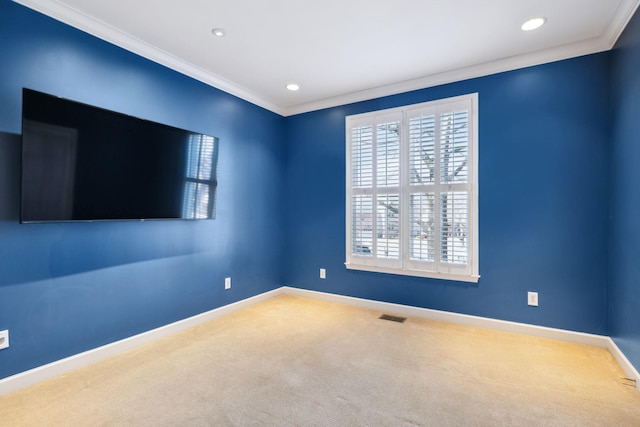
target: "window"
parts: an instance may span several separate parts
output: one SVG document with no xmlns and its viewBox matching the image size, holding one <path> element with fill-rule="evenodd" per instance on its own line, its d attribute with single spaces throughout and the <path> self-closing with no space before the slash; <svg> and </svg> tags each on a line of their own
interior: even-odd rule
<svg viewBox="0 0 640 427">
<path fill-rule="evenodd" d="M 477 115 L 478 95 L 472 94 L 459 97 L 347 117 L 346 122 L 347 157 L 346 208 L 346 268 L 353 269 L 474 282 L 478 281 L 478 254 Z"/>
</svg>

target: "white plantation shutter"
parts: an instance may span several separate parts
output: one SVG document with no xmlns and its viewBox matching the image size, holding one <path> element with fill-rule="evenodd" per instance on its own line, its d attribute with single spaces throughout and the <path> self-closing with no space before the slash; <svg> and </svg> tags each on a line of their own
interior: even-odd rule
<svg viewBox="0 0 640 427">
<path fill-rule="evenodd" d="M 468 227 L 468 192 L 444 192 L 440 194 L 440 220 L 441 224 L 440 255 L 440 263 L 467 265 L 468 249 L 467 235 L 466 231 Z"/>
<path fill-rule="evenodd" d="M 366 188 L 372 186 L 373 178 L 373 126 L 364 126 L 354 129 L 351 137 L 352 145 L 352 163 L 351 168 L 353 176 L 352 186 L 355 188 Z"/>
<path fill-rule="evenodd" d="M 376 255 L 380 258 L 395 259 L 399 259 L 400 255 L 400 242 L 399 238 L 400 228 L 399 214 L 400 204 L 399 206 L 400 199 L 399 194 L 378 194 L 376 198 L 377 202 L 376 229 Z"/>
<path fill-rule="evenodd" d="M 428 184 L 433 183 L 435 178 L 435 167 L 436 131 L 435 114 L 427 114 L 411 118 L 409 122 L 409 134 L 410 140 L 409 144 L 410 162 L 410 181 L 411 185 Z"/>
<path fill-rule="evenodd" d="M 409 247 L 409 259 L 406 264 L 409 269 L 444 274 L 476 276 L 473 272 L 473 264 L 477 264 L 470 251 L 475 249 L 469 235 L 469 228 L 476 229 L 470 222 L 473 218 L 470 214 L 470 198 L 474 193 L 474 182 L 470 178 L 473 148 L 472 101 L 444 101 L 407 108 L 406 115 L 410 132 L 409 140 L 410 188 L 409 198 L 411 231 Z"/>
<path fill-rule="evenodd" d="M 400 183 L 400 158 L 399 154 L 400 146 L 400 121 L 391 121 L 393 122 L 377 124 L 376 131 L 377 187 L 399 187 Z"/>
<path fill-rule="evenodd" d="M 441 182 L 446 183 L 467 183 L 467 178 L 468 148 L 469 140 L 468 135 L 469 113 L 467 109 L 460 111 L 447 111 L 440 114 L 440 144 Z"/>
<path fill-rule="evenodd" d="M 468 281 L 478 281 L 477 208 L 477 94 L 473 94 L 401 108 L 347 117 L 347 258 L 347 268 Z"/>
<path fill-rule="evenodd" d="M 373 196 L 359 194 L 352 196 L 351 235 L 352 244 L 350 248 L 351 252 L 358 255 L 368 257 L 372 255 L 373 205 Z"/>
<path fill-rule="evenodd" d="M 400 177 L 401 114 L 379 115 L 355 123 L 349 127 L 349 143 L 347 176 L 349 201 L 347 209 L 349 235 L 347 239 L 348 243 L 348 254 L 359 259 L 358 264 L 370 266 L 382 266 L 390 268 L 401 268 L 400 215 Z"/>
<path fill-rule="evenodd" d="M 424 192 L 422 193 L 411 193 L 410 196 L 410 255 L 410 260 L 416 261 L 431 262 L 435 262 L 435 250 L 436 246 L 435 221 L 435 193 L 431 192 Z"/>
</svg>

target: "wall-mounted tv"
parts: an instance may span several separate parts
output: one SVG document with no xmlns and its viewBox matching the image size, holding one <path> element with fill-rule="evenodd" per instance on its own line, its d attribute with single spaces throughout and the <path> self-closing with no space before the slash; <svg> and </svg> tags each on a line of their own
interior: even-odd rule
<svg viewBox="0 0 640 427">
<path fill-rule="evenodd" d="M 54 96 L 29 89 L 23 89 L 22 138 L 21 222 L 175 219 L 215 219 L 215 210 L 219 140 L 215 137 L 180 129 Z"/>
</svg>

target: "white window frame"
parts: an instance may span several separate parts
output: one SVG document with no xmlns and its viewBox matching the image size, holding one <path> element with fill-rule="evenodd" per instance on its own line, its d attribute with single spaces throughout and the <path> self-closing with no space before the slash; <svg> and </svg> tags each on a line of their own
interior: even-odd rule
<svg viewBox="0 0 640 427">
<path fill-rule="evenodd" d="M 345 265 L 347 269 L 470 282 L 479 282 L 478 235 L 478 93 L 471 94 L 356 115 L 346 116 L 346 260 Z M 426 114 L 435 114 L 436 123 L 442 113 L 461 110 L 468 109 L 468 142 L 467 183 L 463 184 L 440 183 L 430 186 L 430 190 L 438 194 L 451 191 L 465 191 L 468 195 L 468 258 L 466 264 L 457 264 L 440 263 L 438 254 L 433 262 L 411 260 L 409 255 L 410 235 L 409 205 L 410 193 L 417 193 L 423 186 L 410 184 L 409 157 L 409 120 L 413 117 Z M 368 125 L 372 126 L 374 135 L 377 124 L 400 121 L 400 187 L 396 189 L 380 189 L 375 186 L 366 189 L 352 188 L 352 129 Z M 400 255 L 398 259 L 389 259 L 354 253 L 352 238 L 352 196 L 360 194 L 384 194 L 390 192 L 400 194 Z M 376 231 L 375 207 L 373 207 L 372 226 L 372 234 Z M 376 161 L 374 153 L 373 162 L 373 180 L 376 181 Z M 436 209 L 436 224 L 439 224 L 440 209 Z M 436 161 L 436 173 L 439 173 L 439 161 Z M 374 246 L 377 239 L 372 237 Z"/>
</svg>

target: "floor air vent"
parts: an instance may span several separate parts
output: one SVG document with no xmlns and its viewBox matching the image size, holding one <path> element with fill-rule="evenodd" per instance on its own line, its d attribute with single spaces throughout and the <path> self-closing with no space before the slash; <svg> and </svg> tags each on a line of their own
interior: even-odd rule
<svg viewBox="0 0 640 427">
<path fill-rule="evenodd" d="M 379 319 L 391 321 L 401 323 L 405 322 L 408 319 L 405 317 L 394 316 L 392 315 L 386 314 L 382 314 L 379 318 Z"/>
</svg>

